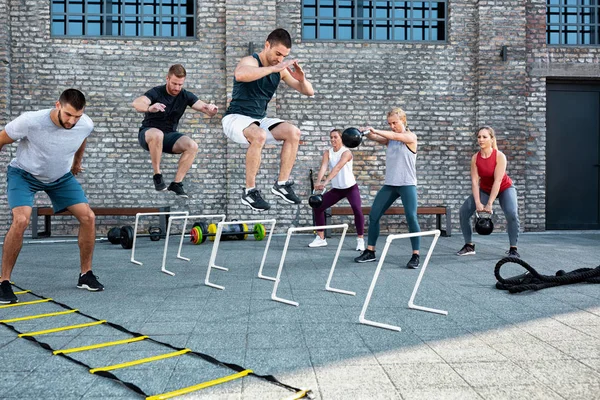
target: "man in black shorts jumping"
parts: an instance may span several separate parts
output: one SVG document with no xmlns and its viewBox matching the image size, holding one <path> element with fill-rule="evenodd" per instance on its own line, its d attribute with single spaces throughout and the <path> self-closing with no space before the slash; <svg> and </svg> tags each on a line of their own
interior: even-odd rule
<svg viewBox="0 0 600 400">
<path fill-rule="evenodd" d="M 186 70 L 180 63 L 170 66 L 166 80 L 166 84 L 152 88 L 143 95 L 135 99 L 131 105 L 136 111 L 145 113 L 145 117 L 139 130 L 138 139 L 141 146 L 150 153 L 154 174 L 153 178 L 155 189 L 159 191 L 171 190 L 180 197 L 187 198 L 182 182 L 193 162 L 198 150 L 198 144 L 191 138 L 177 132 L 178 123 L 188 106 L 211 117 L 219 111 L 215 105 L 206 103 L 200 100 L 192 93 L 183 88 L 186 76 Z M 163 152 L 171 154 L 181 154 L 175 178 L 167 188 L 162 176 L 160 168 L 161 156 Z"/>
</svg>

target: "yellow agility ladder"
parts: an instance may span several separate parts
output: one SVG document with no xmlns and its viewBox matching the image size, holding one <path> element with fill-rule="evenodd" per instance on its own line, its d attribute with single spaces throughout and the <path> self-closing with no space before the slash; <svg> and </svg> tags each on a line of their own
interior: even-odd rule
<svg viewBox="0 0 600 400">
<path fill-rule="evenodd" d="M 25 306 L 50 302 L 59 306 L 66 310 L 44 314 L 40 314 L 16 318 L 0 320 L 0 324 L 5 326 L 17 333 L 18 337 L 34 342 L 54 355 L 60 356 L 86 368 L 90 373 L 108 378 L 118 382 L 149 400 L 160 400 L 182 395 L 227 382 L 250 375 L 269 382 L 295 393 L 285 400 L 301 399 L 306 398 L 310 399 L 314 398 L 312 391 L 296 388 L 283 383 L 271 375 L 259 375 L 250 370 L 235 364 L 222 362 L 209 355 L 184 348 L 179 348 L 138 333 L 133 332 L 119 325 L 104 320 L 100 320 L 52 299 L 44 297 L 23 289 L 11 282 L 13 286 L 21 290 L 14 294 L 29 294 L 35 296 L 38 300 L 10 304 L 0 305 L 0 309 L 12 307 Z M 169 392 L 150 396 L 134 383 L 123 381 L 110 371 L 182 355 L 190 354 L 201 358 L 206 361 L 215 365 L 233 370 L 236 373 L 219 378 Z M 142 341 L 147 340 L 175 351 L 168 353 L 108 366 L 93 368 L 67 354 Z M 57 332 L 88 327 L 97 325 L 106 325 L 132 336 L 131 338 L 120 340 L 73 348 L 56 350 L 46 343 L 38 340 L 36 336 Z M 59 327 L 45 330 L 30 332 L 21 332 L 10 324 L 17 322 L 65 315 L 75 313 L 81 315 L 94 321 L 88 323 Z"/>
</svg>

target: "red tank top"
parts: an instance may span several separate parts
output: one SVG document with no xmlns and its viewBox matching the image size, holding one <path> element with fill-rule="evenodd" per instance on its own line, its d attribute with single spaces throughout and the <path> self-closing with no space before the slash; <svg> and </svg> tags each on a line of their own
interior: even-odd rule
<svg viewBox="0 0 600 400">
<path fill-rule="evenodd" d="M 494 182 L 494 173 L 496 166 L 497 150 L 493 149 L 491 156 L 488 158 L 483 158 L 480 151 L 477 153 L 476 164 L 477 169 L 480 180 L 480 187 L 485 193 L 490 193 Z M 512 186 L 513 183 L 510 177 L 505 173 L 502 179 L 499 192 L 500 193 Z"/>
</svg>

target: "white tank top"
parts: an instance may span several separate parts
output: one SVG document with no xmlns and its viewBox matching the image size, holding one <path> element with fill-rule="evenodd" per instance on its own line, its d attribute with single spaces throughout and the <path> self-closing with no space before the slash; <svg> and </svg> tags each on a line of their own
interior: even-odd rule
<svg viewBox="0 0 600 400">
<path fill-rule="evenodd" d="M 352 159 L 344 165 L 338 173 L 331 181 L 332 187 L 338 189 L 346 189 L 355 185 L 356 181 L 353 172 L 353 159 Z M 329 148 L 329 166 L 330 170 L 334 168 L 339 162 L 342 156 L 345 151 L 351 151 L 347 148 L 343 146 L 336 152 L 334 152 L 333 148 Z"/>
</svg>

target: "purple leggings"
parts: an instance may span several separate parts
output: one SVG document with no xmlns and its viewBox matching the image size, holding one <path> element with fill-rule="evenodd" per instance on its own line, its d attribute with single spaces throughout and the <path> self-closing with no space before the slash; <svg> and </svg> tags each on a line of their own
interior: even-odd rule
<svg viewBox="0 0 600 400">
<path fill-rule="evenodd" d="M 344 198 L 347 198 L 350 205 L 354 213 L 356 230 L 358 236 L 362 236 L 364 233 L 364 217 L 362 212 L 360 192 L 357 183 L 349 188 L 343 189 L 332 188 L 323 195 L 323 204 L 318 208 L 314 209 L 316 227 L 325 225 L 325 210 L 338 202 Z"/>
</svg>

